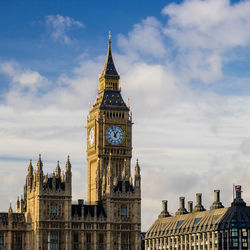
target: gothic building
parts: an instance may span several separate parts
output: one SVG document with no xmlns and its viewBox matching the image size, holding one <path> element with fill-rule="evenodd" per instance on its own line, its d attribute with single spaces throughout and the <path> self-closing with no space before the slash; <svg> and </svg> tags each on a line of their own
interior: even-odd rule
<svg viewBox="0 0 250 250">
<path fill-rule="evenodd" d="M 245 250 L 250 249 L 250 207 L 246 205 L 241 196 L 241 186 L 237 185 L 235 189 L 236 196 L 233 201 L 230 207 L 225 208 L 220 201 L 220 190 L 214 190 L 214 201 L 209 210 L 207 210 L 203 207 L 201 194 L 196 194 L 196 203 L 195 208 L 190 200 L 188 203 L 188 209 L 185 208 L 185 198 L 180 196 L 180 206 L 175 216 L 171 216 L 167 208 L 167 200 L 162 201 L 162 211 L 158 218 L 147 232 L 145 238 L 145 249 L 150 250 L 162 249 L 195 250 Z"/>
<path fill-rule="evenodd" d="M 65 171 L 62 171 L 58 161 L 55 172 L 49 175 L 44 173 L 43 163 L 40 154 L 35 171 L 31 161 L 28 167 L 28 172 L 24 189 L 24 195 L 17 201 L 15 213 L 10 205 L 8 213 L 0 213 L 0 250 L 81 250 L 141 250 L 140 238 L 141 228 L 141 181 L 140 168 L 137 160 L 133 175 L 131 171 L 132 145 L 132 120 L 130 109 L 124 101 L 121 95 L 120 76 L 115 67 L 111 51 L 111 40 L 109 35 L 107 59 L 99 81 L 99 89 L 96 101 L 89 111 L 87 119 L 87 149 L 88 171 L 88 203 L 78 199 L 78 204 L 72 204 L 72 168 L 69 157 L 66 162 Z"/>
</svg>

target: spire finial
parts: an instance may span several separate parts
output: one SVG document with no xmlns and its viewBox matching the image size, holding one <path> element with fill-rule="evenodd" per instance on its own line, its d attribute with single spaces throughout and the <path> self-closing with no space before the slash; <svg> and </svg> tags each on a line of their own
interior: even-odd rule
<svg viewBox="0 0 250 250">
<path fill-rule="evenodd" d="M 66 164 L 66 172 L 70 172 L 71 170 L 70 156 L 68 154 L 68 158 Z"/>
<path fill-rule="evenodd" d="M 13 212 L 11 201 L 10 199 L 10 204 L 8 212 L 10 214 L 14 213 Z"/>
<path fill-rule="evenodd" d="M 33 168 L 32 163 L 32 159 L 30 159 L 28 170 L 28 173 L 33 174 Z"/>
<path fill-rule="evenodd" d="M 38 171 L 42 171 L 43 164 L 41 158 L 41 153 L 39 153 L 39 158 L 37 164 L 37 169 Z"/>
<path fill-rule="evenodd" d="M 140 168 L 138 158 L 136 160 L 135 173 L 135 175 L 140 175 Z"/>
<path fill-rule="evenodd" d="M 59 160 L 57 162 L 56 175 L 58 178 L 60 176 L 61 172 L 61 170 Z"/>
<path fill-rule="evenodd" d="M 111 31 L 109 31 L 108 40 L 109 38 L 109 44 L 111 44 L 111 40 L 112 36 L 111 35 Z"/>
</svg>

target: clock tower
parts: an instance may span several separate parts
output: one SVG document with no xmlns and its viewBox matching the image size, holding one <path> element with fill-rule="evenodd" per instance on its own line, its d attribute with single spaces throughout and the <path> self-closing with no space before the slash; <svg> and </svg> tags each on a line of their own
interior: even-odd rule
<svg viewBox="0 0 250 250">
<path fill-rule="evenodd" d="M 99 86 L 98 95 L 94 105 L 90 108 L 87 120 L 87 149 L 88 171 L 88 200 L 89 204 L 95 204 L 102 201 L 110 191 L 110 185 L 115 187 L 121 179 L 127 179 L 132 185 L 132 180 L 130 168 L 130 164 L 132 155 L 132 119 L 129 107 L 127 106 L 122 97 L 120 83 L 120 75 L 117 71 L 114 64 L 111 51 L 111 37 L 109 33 L 108 50 L 107 55 L 103 71 L 99 78 Z"/>
<path fill-rule="evenodd" d="M 130 249 L 141 250 L 140 242 L 141 224 L 141 181 L 140 168 L 137 160 L 134 170 L 134 174 L 132 179 L 131 170 L 132 146 L 132 119 L 130 111 L 130 107 L 126 105 L 121 95 L 120 76 L 115 67 L 111 51 L 111 37 L 109 34 L 108 50 L 104 68 L 99 78 L 99 84 L 98 95 L 95 102 L 89 111 L 89 115 L 87 119 L 87 149 L 88 171 L 88 204 L 92 206 L 103 207 L 106 217 L 106 231 L 105 240 L 107 244 L 107 249 L 111 250 Z"/>
</svg>

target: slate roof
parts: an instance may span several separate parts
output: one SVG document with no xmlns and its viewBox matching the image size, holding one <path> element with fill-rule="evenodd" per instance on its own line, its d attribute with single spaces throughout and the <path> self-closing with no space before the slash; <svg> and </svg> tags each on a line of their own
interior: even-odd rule
<svg viewBox="0 0 250 250">
<path fill-rule="evenodd" d="M 103 109 L 110 109 L 129 110 L 124 101 L 123 100 L 123 99 L 120 92 L 112 91 L 105 91 L 103 95 L 103 96 L 100 108 Z"/>
<path fill-rule="evenodd" d="M 106 77 L 106 78 L 110 77 L 118 79 L 120 78 L 118 73 L 115 67 L 114 62 L 112 57 L 111 46 L 111 42 L 109 41 L 108 51 L 104 67 L 102 74 L 102 76 Z"/>
<path fill-rule="evenodd" d="M 201 232 L 214 231 L 227 229 L 234 228 L 246 228 L 250 229 L 250 207 L 244 206 L 234 206 L 232 203 L 232 206 L 228 208 L 222 208 L 199 212 L 194 212 L 186 214 L 175 216 L 166 217 L 157 219 L 155 222 L 147 232 L 146 238 L 152 238 L 166 236 L 180 235 Z"/>
</svg>

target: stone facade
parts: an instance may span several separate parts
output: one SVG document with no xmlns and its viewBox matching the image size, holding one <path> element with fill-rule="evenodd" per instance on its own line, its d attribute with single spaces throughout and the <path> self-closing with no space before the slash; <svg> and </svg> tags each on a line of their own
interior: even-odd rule
<svg viewBox="0 0 250 250">
<path fill-rule="evenodd" d="M 201 198 L 201 194 L 196 194 L 196 205 L 193 210 L 193 206 L 192 202 L 188 202 L 188 210 L 184 207 L 185 202 L 184 197 L 180 197 L 180 207 L 174 216 L 170 215 L 167 208 L 167 201 L 162 201 L 163 209 L 158 218 L 147 232 L 145 238 L 145 249 L 149 250 L 163 249 L 194 250 L 245 250 L 250 249 L 250 207 L 248 207 L 241 197 L 241 190 L 240 186 L 236 186 L 236 196 L 230 207 L 225 208 L 220 201 L 220 193 L 218 189 L 214 191 L 215 200 L 207 212 L 202 205 Z"/>
<path fill-rule="evenodd" d="M 43 163 L 40 154 L 35 171 L 30 160 L 23 196 L 17 201 L 15 214 L 10 204 L 9 213 L 0 213 L 0 250 L 41 250 L 45 249 L 52 250 L 76 250 L 80 249 L 91 250 L 141 250 L 141 178 L 138 160 L 135 167 L 133 177 L 131 173 L 132 143 L 132 119 L 129 107 L 125 103 L 121 95 L 120 84 L 120 76 L 115 67 L 111 52 L 111 41 L 109 36 L 108 51 L 104 69 L 100 77 L 98 95 L 95 103 L 90 109 L 87 121 L 87 149 L 88 171 L 88 202 L 79 199 L 77 204 L 72 204 L 72 169 L 69 157 L 66 162 L 65 170 L 63 172 L 58 162 L 55 172 L 50 175 L 43 173 Z"/>
</svg>

